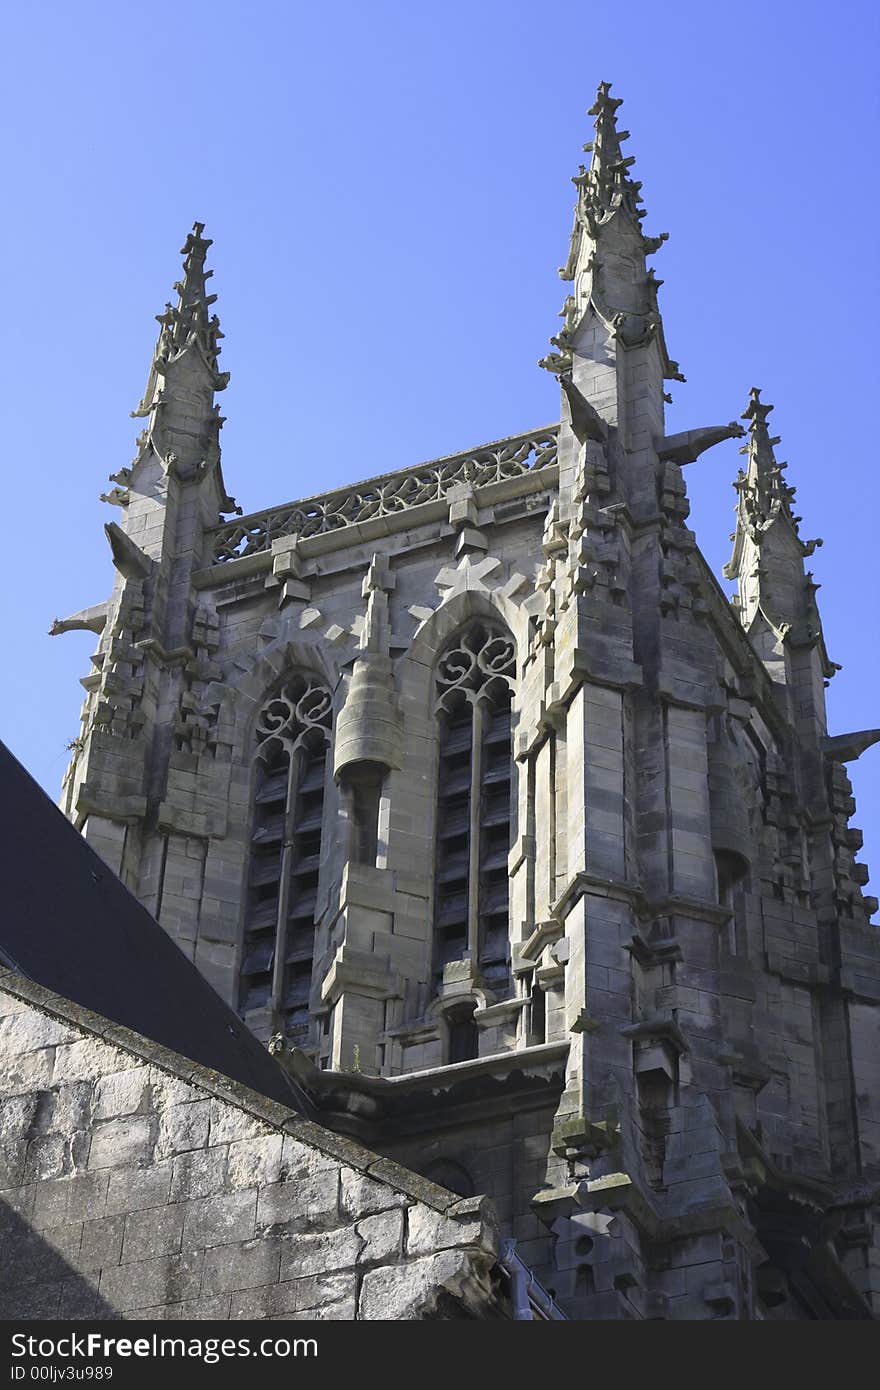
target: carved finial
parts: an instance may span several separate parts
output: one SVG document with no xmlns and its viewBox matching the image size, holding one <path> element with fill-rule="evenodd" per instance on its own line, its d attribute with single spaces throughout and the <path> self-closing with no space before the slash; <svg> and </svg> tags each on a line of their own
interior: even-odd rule
<svg viewBox="0 0 880 1390">
<path fill-rule="evenodd" d="M 772 404 L 763 403 L 760 398 L 761 392 L 760 388 L 752 387 L 749 393 L 749 402 L 741 417 L 743 419 L 764 421 L 774 408 Z"/>
<path fill-rule="evenodd" d="M 790 634 L 792 642 L 813 642 L 821 639 L 821 626 L 814 596 L 817 586 L 808 572 L 798 586 L 797 577 L 803 561 L 821 542 L 801 540 L 798 529 L 799 518 L 792 509 L 796 490 L 784 481 L 786 463 L 776 459 L 775 448 L 781 437 L 769 434 L 768 419 L 774 405 L 761 399 L 761 389 L 752 387 L 741 419 L 748 422 L 747 439 L 740 451 L 747 458 L 746 467 L 740 470 L 733 485 L 737 494 L 733 555 L 724 570 L 725 577 L 740 581 L 740 612 L 747 627 L 759 611 L 780 637 Z M 763 545 L 771 529 L 778 538 L 774 554 L 774 565 L 767 565 Z M 803 598 L 794 602 L 792 595 L 800 587 Z M 784 585 L 779 582 L 782 570 L 790 576 Z"/>
<path fill-rule="evenodd" d="M 558 351 L 547 354 L 538 365 L 561 377 L 571 369 L 571 353 L 580 324 L 591 310 L 626 349 L 658 338 L 664 378 L 684 380 L 676 364 L 668 359 L 657 301 L 658 280 L 648 273 L 644 259 L 659 248 L 668 235 L 647 237 L 642 230 L 643 211 L 640 182 L 630 176 L 635 157 L 623 155 L 621 147 L 630 132 L 618 130 L 616 113 L 623 100 L 610 96 L 610 82 L 601 82 L 589 113 L 594 119 L 594 137 L 583 148 L 591 154 L 589 167 L 582 165 L 572 181 L 578 190 L 567 262 L 559 271 L 561 278 L 575 282 L 575 295 L 569 296 L 563 309 L 564 330 L 549 341 Z M 623 277 L 619 270 L 622 259 L 633 269 Z M 611 255 L 596 254 L 605 247 Z"/>
<path fill-rule="evenodd" d="M 223 336 L 217 315 L 209 315 L 209 308 L 216 300 L 216 295 L 208 294 L 206 285 L 213 272 L 205 269 L 205 257 L 213 240 L 203 237 L 204 223 L 195 222 L 181 249 L 184 258 L 183 277 L 173 285 L 179 297 L 176 306 L 167 301 L 162 315 L 156 315 L 160 328 L 145 394 L 137 409 L 132 413 L 135 417 L 148 415 L 159 400 L 158 379 L 166 377 L 168 365 L 188 349 L 193 348 L 201 354 L 211 376 L 211 390 L 224 390 L 229 380 L 229 374 L 218 370 L 219 342 Z"/>
<path fill-rule="evenodd" d="M 783 474 L 786 464 L 777 462 L 773 447 L 781 441 L 779 436 L 770 437 L 767 419 L 774 406 L 761 400 L 760 388 L 751 387 L 747 406 L 741 417 L 749 422 L 747 443 L 741 448 L 748 460 L 744 479 L 737 484 L 739 496 L 738 509 L 744 524 L 754 531 L 763 531 L 780 512 L 784 512 L 796 531 L 797 521 L 790 508 L 795 492 L 783 482 Z"/>
<path fill-rule="evenodd" d="M 629 178 L 628 170 L 635 162 L 634 156 L 624 158 L 621 151 L 621 133 L 617 131 L 616 111 L 622 104 L 622 99 L 610 97 L 610 82 L 600 82 L 596 99 L 587 113 L 595 118 L 595 136 L 584 148 L 593 154 L 589 170 L 578 180 L 582 193 L 579 210 L 591 224 L 600 224 L 620 209 L 626 209 L 638 222 L 644 214 L 638 207 L 640 186 Z M 624 139 L 630 132 L 623 132 Z"/>
<path fill-rule="evenodd" d="M 395 575 L 383 565 L 384 556 L 374 553 L 362 581 L 362 594 L 367 600 L 366 612 L 361 630 L 359 645 L 361 650 L 387 654 L 388 624 L 388 593 L 395 587 Z"/>
</svg>

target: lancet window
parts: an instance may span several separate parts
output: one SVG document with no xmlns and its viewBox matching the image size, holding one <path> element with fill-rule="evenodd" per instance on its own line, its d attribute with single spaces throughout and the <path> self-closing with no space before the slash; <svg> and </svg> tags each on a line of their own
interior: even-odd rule
<svg viewBox="0 0 880 1390">
<path fill-rule="evenodd" d="M 257 717 L 256 734 L 258 749 L 240 988 L 240 1007 L 243 1013 L 256 1009 L 270 1009 L 273 1025 L 301 1044 L 307 1040 L 309 1028 L 308 1008 L 314 952 L 314 916 L 318 885 L 325 777 L 331 719 L 331 691 L 313 678 L 299 673 L 287 679 L 281 689 L 266 702 Z"/>
<path fill-rule="evenodd" d="M 484 982 L 497 995 L 505 995 L 509 986 L 508 859 L 511 839 L 511 703 L 515 669 L 515 646 L 509 634 L 491 622 L 475 621 L 459 634 L 441 656 L 436 674 L 436 708 L 440 723 L 440 746 L 436 832 L 436 869 L 434 955 L 435 984 L 439 986 L 447 963 L 470 958 Z"/>
</svg>

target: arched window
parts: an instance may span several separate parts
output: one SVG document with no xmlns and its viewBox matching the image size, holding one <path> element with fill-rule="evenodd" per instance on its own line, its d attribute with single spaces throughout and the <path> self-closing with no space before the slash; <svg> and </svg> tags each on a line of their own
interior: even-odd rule
<svg viewBox="0 0 880 1390">
<path fill-rule="evenodd" d="M 509 989 L 508 862 L 511 833 L 511 703 L 516 654 L 511 636 L 493 623 L 474 621 L 441 654 L 436 675 L 437 709 L 440 720 L 440 750 L 437 809 L 434 956 L 435 984 L 439 986 L 446 963 L 470 958 L 488 988 L 501 996 Z"/>
<path fill-rule="evenodd" d="M 240 986 L 241 1013 L 262 1007 L 272 1010 L 272 1025 L 300 1044 L 307 1042 L 309 1025 L 308 1007 L 314 951 L 314 912 L 317 894 L 326 763 L 331 715 L 331 691 L 311 677 L 299 673 L 287 679 L 282 688 L 265 703 L 257 718 L 257 771 Z"/>
</svg>

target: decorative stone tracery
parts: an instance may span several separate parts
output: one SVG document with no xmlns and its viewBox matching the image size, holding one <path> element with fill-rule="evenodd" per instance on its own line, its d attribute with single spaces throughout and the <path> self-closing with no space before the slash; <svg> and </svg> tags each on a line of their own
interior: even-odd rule
<svg viewBox="0 0 880 1390">
<path fill-rule="evenodd" d="M 281 690 L 268 699 L 258 714 L 256 722 L 256 735 L 258 744 L 265 745 L 271 740 L 277 740 L 290 752 L 315 741 L 315 733 L 320 729 L 319 740 L 323 741 L 329 728 L 332 697 L 327 687 L 310 677 L 298 674 L 286 680 Z"/>
<path fill-rule="evenodd" d="M 240 1008 L 246 1017 L 256 1010 L 269 1011 L 271 1024 L 302 1045 L 309 1037 L 308 1007 L 314 952 L 314 911 L 317 896 L 326 765 L 333 698 L 328 688 L 312 677 L 297 672 L 267 699 L 256 718 L 257 769 L 240 985 Z"/>
<path fill-rule="evenodd" d="M 500 630 L 482 622 L 474 622 L 461 636 L 456 646 L 447 649 L 438 663 L 437 680 L 438 694 L 437 709 L 453 710 L 460 694 L 473 703 L 479 698 L 494 699 L 496 692 L 505 687 L 512 691 L 515 672 L 515 649 L 512 637 Z"/>
<path fill-rule="evenodd" d="M 451 488 L 464 482 L 482 488 L 556 463 L 557 427 L 519 436 L 410 470 L 388 475 L 358 489 L 334 492 L 225 524 L 214 532 L 214 564 L 218 564 L 270 550 L 274 539 L 283 536 L 309 537 L 379 518 L 444 498 Z"/>
<path fill-rule="evenodd" d="M 454 963 L 469 961 L 472 979 L 478 976 L 497 994 L 506 994 L 509 980 L 508 877 L 511 807 L 511 749 L 510 708 L 516 670 L 515 646 L 509 633 L 480 619 L 470 624 L 447 648 L 438 662 L 436 676 L 436 709 L 441 720 L 437 810 L 437 863 L 435 905 L 435 977 L 438 987 L 462 971 Z"/>
</svg>

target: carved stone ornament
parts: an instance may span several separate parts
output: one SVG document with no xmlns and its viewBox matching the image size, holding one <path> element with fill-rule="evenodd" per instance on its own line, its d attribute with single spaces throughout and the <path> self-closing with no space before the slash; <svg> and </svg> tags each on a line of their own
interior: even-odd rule
<svg viewBox="0 0 880 1390">
<path fill-rule="evenodd" d="M 327 687 L 309 676 L 298 673 L 287 679 L 281 688 L 266 701 L 257 717 L 256 738 L 262 752 L 270 743 L 279 742 L 290 751 L 302 745 L 313 746 L 317 737 L 327 739 L 331 723 L 332 695 Z"/>
<path fill-rule="evenodd" d="M 478 620 L 471 624 L 461 636 L 457 645 L 444 653 L 438 664 L 436 681 L 438 690 L 437 708 L 450 710 L 461 695 L 472 702 L 481 694 L 492 695 L 492 687 L 500 683 L 513 690 L 516 660 L 515 646 L 511 637 L 500 629 Z"/>
<path fill-rule="evenodd" d="M 281 508 L 244 517 L 240 522 L 225 524 L 214 531 L 214 564 L 218 564 L 272 549 L 272 540 L 289 534 L 307 538 L 409 509 L 444 498 L 451 488 L 465 482 L 479 488 L 546 467 L 556 463 L 557 426 L 530 434 L 512 437 L 467 453 L 456 455 L 378 479 L 357 489 L 329 493 Z"/>
</svg>

